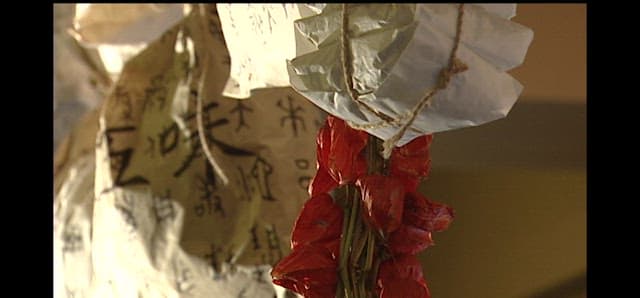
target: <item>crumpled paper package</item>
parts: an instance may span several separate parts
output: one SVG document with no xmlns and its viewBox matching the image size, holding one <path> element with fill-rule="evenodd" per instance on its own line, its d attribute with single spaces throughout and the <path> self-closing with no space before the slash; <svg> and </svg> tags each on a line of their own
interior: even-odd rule
<svg viewBox="0 0 640 298">
<path fill-rule="evenodd" d="M 58 160 L 54 209 L 54 265 L 56 273 L 55 289 L 57 297 L 273 297 L 276 292 L 269 278 L 270 266 L 289 252 L 289 236 L 294 221 L 304 201 L 308 198 L 307 187 L 315 170 L 315 135 L 322 122 L 322 112 L 290 88 L 270 88 L 257 91 L 248 99 L 241 101 L 220 96 L 228 78 L 227 52 L 221 33 L 215 5 L 197 5 L 188 17 L 171 28 L 126 63 L 118 80 L 99 113 L 87 120 L 97 132 L 95 151 L 86 152 L 86 143 L 72 141 Z M 199 127 L 220 170 L 216 171 L 204 156 Z M 223 184 L 220 173 L 227 177 L 229 183 Z M 201 114 L 196 110 L 199 101 L 202 105 Z"/>
<path fill-rule="evenodd" d="M 182 20 L 187 13 L 190 6 L 182 4 L 131 4 L 98 3 L 94 4 L 76 4 L 76 9 L 72 27 L 69 31 L 84 47 L 96 49 L 112 79 L 115 81 L 120 73 L 125 62 L 139 53 L 152 41 L 156 39 L 167 30 Z"/>
<path fill-rule="evenodd" d="M 292 86 L 324 110 L 346 120 L 354 126 L 386 140 L 399 130 L 400 123 L 408 118 L 410 110 L 433 86 L 452 46 L 456 12 L 454 4 L 379 4 L 359 5 L 354 14 L 354 22 L 351 27 L 360 30 L 352 40 L 353 56 L 359 58 L 354 64 L 360 91 L 371 92 L 361 98 L 377 110 L 395 118 L 397 123 L 390 125 L 367 111 L 363 111 L 347 98 L 341 82 L 336 31 L 340 23 L 336 4 L 217 4 L 220 14 L 221 28 L 232 54 L 227 59 L 231 66 L 231 73 L 223 91 L 224 95 L 236 98 L 247 98 L 253 90 L 278 86 Z M 410 129 L 396 145 L 402 145 L 419 135 L 481 124 L 505 117 L 521 92 L 522 86 L 505 72 L 521 64 L 533 36 L 532 30 L 508 20 L 515 16 L 516 4 L 466 4 L 462 43 L 459 58 L 473 69 L 457 76 L 447 90 L 438 94 L 431 105 L 422 111 Z M 126 56 L 123 46 L 111 50 L 105 45 L 101 52 L 113 56 Z M 370 30 L 376 27 L 380 17 L 389 17 L 374 35 Z M 327 91 L 325 86 L 318 86 L 317 76 L 324 77 L 319 84 L 335 84 Z M 318 49 L 318 37 L 327 48 Z M 129 56 L 136 48 L 129 48 Z M 286 59 L 293 59 L 287 66 Z"/>
<path fill-rule="evenodd" d="M 286 60 L 295 57 L 296 51 L 293 22 L 302 17 L 297 4 L 293 3 L 287 4 L 254 4 L 218 3 L 217 6 L 224 35 L 231 57 L 231 65 L 230 76 L 222 95 L 238 98 L 246 98 L 250 96 L 251 90 L 269 87 L 289 86 L 288 76 L 276 75 L 286 73 Z"/>
<path fill-rule="evenodd" d="M 79 121 L 83 114 L 98 106 L 106 93 L 111 82 L 101 63 L 96 51 L 79 46 L 76 41 L 66 31 L 72 25 L 75 4 L 54 4 L 53 56 L 53 65 L 54 69 L 53 83 L 54 91 L 53 98 L 54 120 L 53 124 L 54 132 L 54 148 L 58 147 L 63 138 L 71 131 L 75 124 Z"/>
<path fill-rule="evenodd" d="M 341 40 L 342 12 L 340 4 L 328 4 L 320 14 L 295 21 L 296 30 L 318 50 L 298 56 L 288 63 L 289 77 L 294 88 L 325 111 L 346 120 L 355 128 L 363 129 L 384 140 L 390 139 L 408 119 L 414 107 L 431 90 L 437 86 L 441 70 L 447 66 L 454 43 L 458 13 L 458 4 L 354 4 L 349 10 L 350 19 L 349 30 L 352 58 L 354 87 L 360 95 L 360 99 L 376 111 L 391 116 L 397 123 L 385 122 L 350 98 L 345 86 L 341 56 Z M 489 12 L 484 6 L 465 5 L 457 58 L 468 66 L 467 70 L 454 76 L 446 89 L 440 91 L 433 98 L 431 104 L 420 112 L 413 123 L 396 145 L 401 146 L 420 135 L 482 124 L 506 116 L 522 90 L 522 85 L 505 72 L 522 63 L 533 36 L 532 30 L 508 20 L 513 14 L 513 9 L 494 5 Z"/>
<path fill-rule="evenodd" d="M 294 3 L 282 4 L 226 3 L 217 3 L 217 7 L 219 11 L 221 26 L 230 53 L 231 73 L 222 95 L 237 98 L 248 98 L 253 90 L 270 87 L 286 87 L 290 86 L 287 70 L 286 60 L 295 58 L 296 54 L 301 51 L 312 51 L 315 47 L 310 47 L 304 43 L 297 42 L 294 21 L 301 18 L 310 16 L 320 13 L 326 4 L 318 3 L 312 4 Z"/>
<path fill-rule="evenodd" d="M 167 30 L 183 19 L 185 10 L 184 4 L 132 4 L 96 3 L 94 4 L 77 4 L 73 30 L 77 34 L 80 41 L 88 45 L 109 44 L 127 44 L 148 43 L 158 38 Z"/>
</svg>

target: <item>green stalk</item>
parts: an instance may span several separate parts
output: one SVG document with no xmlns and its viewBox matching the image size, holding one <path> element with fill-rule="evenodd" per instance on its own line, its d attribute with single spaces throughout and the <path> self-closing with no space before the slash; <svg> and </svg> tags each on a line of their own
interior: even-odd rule
<svg viewBox="0 0 640 298">
<path fill-rule="evenodd" d="M 354 237 L 354 249 L 351 255 L 351 262 L 355 267 L 358 262 L 362 254 L 367 243 L 368 230 L 364 225 L 360 219 L 358 222 L 356 229 L 356 233 Z"/>
<path fill-rule="evenodd" d="M 359 297 L 364 297 L 368 296 L 368 291 L 366 289 L 365 285 L 366 277 L 365 279 L 363 275 L 363 277 L 359 283 L 358 288 L 361 296 Z"/>
<path fill-rule="evenodd" d="M 373 264 L 374 255 L 375 243 L 375 236 L 371 230 L 372 229 L 368 229 L 367 234 L 367 239 L 368 239 L 367 243 L 366 262 L 365 260 L 364 270 L 368 272 L 369 272 Z"/>
<path fill-rule="evenodd" d="M 378 256 L 378 258 L 375 258 L 372 269 L 369 276 L 369 284 L 371 289 L 373 289 L 375 286 L 377 282 L 377 277 L 380 264 L 382 261 L 382 256 Z"/>
<path fill-rule="evenodd" d="M 336 298 L 344 298 L 345 296 L 344 288 L 341 281 L 338 281 L 336 294 Z"/>
<path fill-rule="evenodd" d="M 374 297 L 373 290 L 376 284 L 377 274 L 381 256 L 376 251 L 376 244 L 379 239 L 376 234 L 361 218 L 359 193 L 352 184 L 344 186 L 344 217 L 340 247 L 339 268 L 340 279 L 338 283 L 336 297 L 343 298 L 355 298 Z M 381 141 L 374 136 L 370 136 L 366 151 L 369 174 L 382 174 L 385 169 L 385 162 L 378 153 Z"/>
<path fill-rule="evenodd" d="M 349 220 L 349 227 L 347 232 L 346 243 L 349 247 L 345 247 L 345 249 L 352 249 L 353 237 L 356 220 L 359 216 L 359 211 L 360 203 L 359 205 L 358 191 L 353 192 L 353 196 L 351 212 Z M 351 277 L 351 286 L 350 284 L 352 290 L 356 290 L 355 284 L 356 280 L 355 281 L 355 276 L 353 276 L 355 270 L 349 270 Z M 353 269 L 355 268 L 347 265 L 347 258 L 345 258 L 345 264 L 344 268 Z M 354 295 L 355 298 L 359 298 L 361 296 L 355 296 L 356 292 Z"/>
<path fill-rule="evenodd" d="M 349 222 L 348 217 L 351 213 L 352 205 L 348 195 L 348 187 L 345 187 L 344 191 L 345 195 L 344 200 L 345 204 L 344 215 L 345 219 L 343 222 L 342 237 L 340 246 L 340 250 L 339 271 L 341 279 L 340 288 L 344 291 L 343 295 L 347 298 L 351 298 L 350 283 L 347 270 L 348 270 L 345 265 L 349 254 L 346 248 L 347 244 L 348 222 Z"/>
</svg>

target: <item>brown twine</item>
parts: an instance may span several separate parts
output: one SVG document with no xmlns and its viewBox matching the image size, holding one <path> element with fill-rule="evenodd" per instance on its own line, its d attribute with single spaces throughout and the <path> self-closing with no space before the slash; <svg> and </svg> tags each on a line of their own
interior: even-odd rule
<svg viewBox="0 0 640 298">
<path fill-rule="evenodd" d="M 353 85 L 353 73 L 351 45 L 348 41 L 348 27 L 349 21 L 348 8 L 348 4 L 344 3 L 342 5 L 342 16 L 341 39 L 342 50 L 341 55 L 344 82 L 351 99 L 359 105 L 363 107 L 381 119 L 382 119 L 384 123 L 396 126 L 400 124 L 396 119 L 382 112 L 376 110 L 360 99 L 360 95 Z"/>
<path fill-rule="evenodd" d="M 447 87 L 453 75 L 465 71 L 468 67 L 456 57 L 456 55 L 460 40 L 463 15 L 464 13 L 464 4 L 458 5 L 458 14 L 456 32 L 453 48 L 450 54 L 448 66 L 442 70 L 439 76 L 438 84 L 408 113 L 397 119 L 394 118 L 382 112 L 376 110 L 360 99 L 361 94 L 353 87 L 353 70 L 351 46 L 349 42 L 348 27 L 349 23 L 348 4 L 344 3 L 342 9 L 341 45 L 342 45 L 341 59 L 343 72 L 344 83 L 351 99 L 359 105 L 383 120 L 375 123 L 363 124 L 357 124 L 349 122 L 350 126 L 357 129 L 367 129 L 388 126 L 401 126 L 397 133 L 383 143 L 383 155 L 385 159 L 388 159 L 394 146 L 405 133 L 407 129 L 420 133 L 421 131 L 411 127 L 420 111 L 426 106 L 430 104 L 433 97 L 438 91 Z M 410 119 L 402 125 L 401 124 L 406 118 Z"/>
<path fill-rule="evenodd" d="M 426 106 L 430 104 L 433 97 L 439 90 L 445 89 L 448 85 L 453 75 L 465 71 L 469 67 L 456 57 L 457 50 L 460 42 L 462 23 L 464 11 L 464 4 L 459 4 L 458 9 L 458 15 L 456 29 L 456 34 L 453 48 L 450 54 L 449 62 L 447 67 L 441 70 L 439 77 L 438 83 L 414 108 L 411 112 L 411 117 L 401 128 L 397 133 L 383 143 L 383 156 L 386 160 L 389 158 L 392 150 L 397 143 L 414 121 L 419 112 Z"/>
<path fill-rule="evenodd" d="M 375 122 L 370 122 L 365 124 L 361 124 L 355 123 L 351 121 L 347 121 L 349 125 L 353 128 L 362 130 L 379 128 L 391 126 L 398 126 L 405 120 L 410 118 L 412 112 L 408 111 L 393 119 L 394 122 L 392 123 L 382 120 Z M 411 130 L 418 133 L 422 133 L 422 131 L 417 129 L 413 127 L 410 127 Z"/>
</svg>

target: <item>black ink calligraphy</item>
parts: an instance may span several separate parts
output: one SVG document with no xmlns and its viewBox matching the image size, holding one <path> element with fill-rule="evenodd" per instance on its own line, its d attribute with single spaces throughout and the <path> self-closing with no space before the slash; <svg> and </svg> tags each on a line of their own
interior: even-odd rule
<svg viewBox="0 0 640 298">
<path fill-rule="evenodd" d="M 159 149 L 162 156 L 164 156 L 169 153 L 175 149 L 178 143 L 180 135 L 180 130 L 177 124 L 174 122 L 170 126 L 161 131 L 158 136 L 159 140 Z"/>
<path fill-rule="evenodd" d="M 237 100 L 236 106 L 229 112 L 233 114 L 236 113 L 238 114 L 238 124 L 236 128 L 236 132 L 238 132 L 242 127 L 251 128 L 247 125 L 245 117 L 245 111 L 248 112 L 253 112 L 253 109 L 245 105 L 244 104 L 242 100 Z"/>
<path fill-rule="evenodd" d="M 82 235 L 81 231 L 79 227 L 74 225 L 67 225 L 64 230 L 62 234 L 62 239 L 63 243 L 62 252 L 76 252 L 82 250 L 83 246 Z"/>
<path fill-rule="evenodd" d="M 264 275 L 266 271 L 261 268 L 262 267 L 257 267 L 252 273 L 253 276 L 255 281 L 256 281 L 259 283 L 266 283 L 265 278 L 264 280 Z"/>
<path fill-rule="evenodd" d="M 208 8 L 209 16 L 209 22 L 208 20 L 210 34 L 216 38 L 216 40 L 225 42 L 224 41 L 224 36 L 223 32 L 221 28 L 219 17 L 217 10 L 217 8 L 215 4 L 211 4 Z"/>
<path fill-rule="evenodd" d="M 249 182 L 242 168 L 243 167 L 237 166 L 238 171 L 240 172 L 240 176 L 242 185 L 241 185 L 244 191 L 245 195 L 245 200 L 247 201 L 251 201 L 252 199 L 252 194 L 255 189 L 254 188 L 250 186 Z"/>
<path fill-rule="evenodd" d="M 134 215 L 133 211 L 129 206 L 125 206 L 120 204 L 116 204 L 115 207 L 120 213 L 125 223 L 133 230 L 137 229 L 137 221 Z"/>
<path fill-rule="evenodd" d="M 158 110 L 163 110 L 167 99 L 167 90 L 163 75 L 159 74 L 152 77 L 150 81 L 150 85 L 144 90 L 144 101 L 143 110 L 146 111 L 152 108 L 157 102 L 158 106 Z"/>
<path fill-rule="evenodd" d="M 266 255 L 263 255 L 263 262 L 267 264 L 272 264 L 281 259 L 282 257 L 282 252 L 280 246 L 280 241 L 276 231 L 275 225 L 272 224 L 267 226 L 265 229 L 268 247 L 269 251 L 268 255 L 268 259 L 265 259 Z"/>
<path fill-rule="evenodd" d="M 260 250 L 261 248 L 260 242 L 258 236 L 257 230 L 257 226 L 255 223 L 252 228 L 250 230 L 251 236 L 251 240 L 253 244 L 253 249 L 256 250 Z"/>
<path fill-rule="evenodd" d="M 145 178 L 139 175 L 135 175 L 128 179 L 123 178 L 125 172 L 129 165 L 133 153 L 133 149 L 129 148 L 118 150 L 114 149 L 113 141 L 113 135 L 120 133 L 129 133 L 135 131 L 136 128 L 132 126 L 126 126 L 122 127 L 114 127 L 106 129 L 104 136 L 107 138 L 108 154 L 110 161 L 111 170 L 117 173 L 115 179 L 113 187 L 121 187 L 131 185 L 149 184 L 149 181 Z M 108 191 L 106 190 L 102 192 Z"/>
<path fill-rule="evenodd" d="M 117 85 L 115 89 L 113 94 L 116 105 L 122 105 L 121 120 L 132 120 L 132 106 L 131 97 L 128 91 L 124 89 L 121 85 Z"/>
<path fill-rule="evenodd" d="M 226 217 L 226 213 L 222 205 L 222 200 L 220 196 L 214 193 L 217 188 L 216 183 L 215 175 L 212 167 L 210 163 L 206 162 L 205 165 L 205 177 L 197 177 L 199 186 L 198 188 L 202 192 L 202 196 L 200 198 L 201 202 L 194 207 L 196 215 L 202 217 L 205 213 L 205 208 L 210 216 L 213 212 L 219 214 L 223 217 Z"/>
<path fill-rule="evenodd" d="M 176 215 L 176 211 L 172 202 L 171 197 L 170 190 L 167 188 L 165 196 L 153 196 L 153 206 L 155 217 L 157 222 L 171 221 L 171 220 L 175 219 Z"/>
<path fill-rule="evenodd" d="M 304 120 L 299 114 L 305 110 L 300 106 L 295 106 L 293 102 L 293 98 L 287 94 L 287 102 L 286 107 L 281 98 L 277 103 L 277 106 L 287 114 L 282 117 L 280 123 L 281 127 L 284 127 L 287 121 L 291 122 L 291 126 L 294 136 L 298 137 L 298 130 L 299 124 L 303 130 L 306 131 Z"/>
<path fill-rule="evenodd" d="M 224 154 L 238 156 L 250 156 L 254 155 L 253 153 L 245 150 L 225 143 L 219 140 L 212 134 L 211 130 L 214 128 L 226 125 L 230 122 L 227 118 L 222 118 L 211 121 L 208 111 L 219 106 L 219 104 L 215 102 L 211 102 L 203 108 L 203 119 L 204 133 L 208 142 L 220 148 Z M 190 134 L 188 138 L 183 141 L 186 142 L 190 142 L 191 146 L 191 152 L 183 161 L 179 169 L 174 172 L 174 177 L 179 177 L 191 164 L 195 159 L 202 156 L 202 151 L 198 129 L 194 129 Z M 191 114 L 186 116 L 184 120 L 188 122 L 195 122 L 196 113 Z"/>
<path fill-rule="evenodd" d="M 310 168 L 310 164 L 308 160 L 304 159 L 295 159 L 294 162 L 298 170 L 307 170 Z M 311 177 L 307 175 L 302 175 L 298 177 L 298 184 L 301 188 L 306 190 L 312 178 L 313 177 Z"/>
<path fill-rule="evenodd" d="M 214 269 L 215 273 L 220 271 L 220 266 L 222 262 L 230 263 L 233 259 L 233 254 L 230 249 L 227 252 L 225 257 L 223 249 L 219 247 L 214 244 L 210 244 L 210 252 L 203 257 L 210 260 L 210 266 Z M 232 265 L 231 267 L 232 270 L 235 269 Z M 224 261 L 220 259 L 225 258 Z M 228 264 L 231 265 L 233 264 Z M 215 279 L 215 274 L 214 277 Z"/>
<path fill-rule="evenodd" d="M 276 201 L 272 194 L 269 181 L 269 177 L 273 172 L 273 166 L 269 163 L 263 158 L 259 156 L 257 156 L 252 168 L 251 173 L 252 177 L 256 179 L 260 193 L 263 199 L 269 201 Z"/>
</svg>

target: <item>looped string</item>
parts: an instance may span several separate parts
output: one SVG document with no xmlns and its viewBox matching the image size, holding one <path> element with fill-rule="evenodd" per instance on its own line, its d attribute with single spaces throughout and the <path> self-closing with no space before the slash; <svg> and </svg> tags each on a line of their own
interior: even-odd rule
<svg viewBox="0 0 640 298">
<path fill-rule="evenodd" d="M 351 46 L 349 42 L 348 29 L 349 21 L 348 4 L 344 3 L 343 2 L 342 8 L 341 44 L 342 46 L 341 56 L 344 84 L 351 99 L 359 105 L 375 115 L 379 118 L 382 119 L 385 124 L 391 125 L 396 127 L 400 125 L 399 121 L 384 113 L 376 110 L 360 99 L 361 94 L 353 87 L 353 71 Z"/>
<path fill-rule="evenodd" d="M 456 57 L 458 47 L 460 42 L 462 23 L 464 11 L 464 4 L 459 4 L 458 9 L 458 14 L 455 39 L 453 48 L 450 54 L 449 62 L 447 67 L 441 70 L 437 86 L 428 93 L 414 108 L 411 113 L 411 118 L 403 125 L 399 131 L 383 143 L 383 156 L 386 160 L 389 158 L 393 149 L 397 143 L 404 135 L 406 131 L 413 123 L 418 114 L 425 106 L 430 105 L 431 100 L 438 91 L 446 88 L 454 75 L 468 69 L 468 66 Z"/>
<path fill-rule="evenodd" d="M 359 125 L 360 127 L 369 128 L 386 125 L 391 125 L 397 127 L 403 119 L 409 118 L 392 137 L 383 143 L 383 157 L 388 160 L 392 150 L 408 129 L 419 132 L 420 131 L 411 127 L 417 116 L 423 108 L 431 103 L 431 100 L 438 91 L 446 88 L 454 75 L 468 69 L 468 66 L 456 57 L 457 50 L 460 42 L 462 23 L 464 11 L 464 4 L 459 4 L 458 9 L 458 15 L 456 27 L 456 34 L 448 65 L 440 71 L 437 85 L 431 90 L 426 95 L 410 112 L 408 115 L 403 115 L 399 120 L 376 110 L 368 105 L 359 98 L 360 94 L 353 88 L 353 70 L 350 44 L 348 40 L 348 27 L 349 21 L 348 4 L 342 4 L 342 18 L 341 39 L 342 51 L 341 60 L 343 68 L 343 74 L 346 88 L 352 100 L 372 113 L 382 120 L 374 125 Z"/>
</svg>

